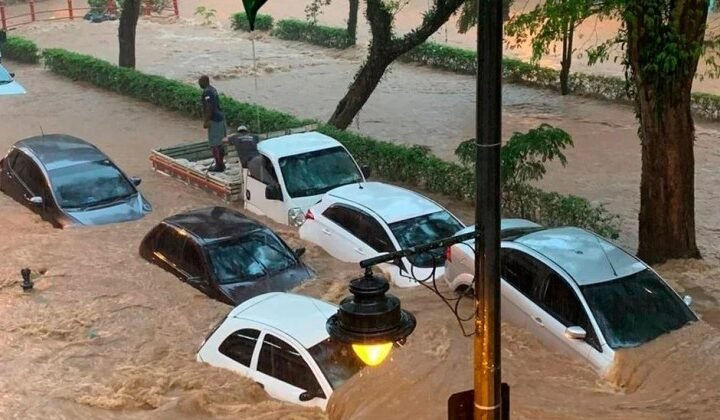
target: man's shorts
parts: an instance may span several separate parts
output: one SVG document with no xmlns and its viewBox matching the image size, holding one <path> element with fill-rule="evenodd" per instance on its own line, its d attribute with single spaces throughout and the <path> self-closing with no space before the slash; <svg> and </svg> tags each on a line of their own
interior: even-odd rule
<svg viewBox="0 0 720 420">
<path fill-rule="evenodd" d="M 226 136 L 226 125 L 224 120 L 219 122 L 211 121 L 209 122 L 208 131 L 208 143 L 210 147 L 222 146 L 222 141 Z"/>
</svg>

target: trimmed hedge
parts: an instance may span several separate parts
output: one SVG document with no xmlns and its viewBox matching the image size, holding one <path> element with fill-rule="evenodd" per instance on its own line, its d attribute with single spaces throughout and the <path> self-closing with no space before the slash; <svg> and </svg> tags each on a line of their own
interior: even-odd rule
<svg viewBox="0 0 720 420">
<path fill-rule="evenodd" d="M 403 61 L 414 62 L 457 73 L 469 75 L 475 75 L 477 71 L 476 51 L 443 45 L 433 42 L 426 42 L 407 53 L 402 57 Z M 625 80 L 619 77 L 602 76 L 579 73 L 571 73 L 569 83 L 570 89 L 573 94 L 617 101 L 628 101 Z M 526 84 L 531 86 L 554 89 L 559 89 L 559 71 L 510 58 L 503 58 L 503 76 L 506 81 L 512 83 Z"/>
<path fill-rule="evenodd" d="M 45 66 L 53 72 L 75 80 L 82 80 L 111 91 L 145 101 L 172 111 L 178 111 L 188 115 L 197 117 L 201 116 L 200 98 L 201 92 L 199 88 L 177 81 L 154 75 L 148 75 L 133 69 L 122 68 L 91 56 L 79 54 L 60 49 L 45 49 L 42 54 Z M 245 124 L 252 131 L 259 132 L 280 130 L 290 127 L 301 126 L 313 122 L 308 120 L 300 120 L 290 115 L 267 109 L 257 105 L 238 102 L 221 94 L 221 103 L 229 125 Z M 261 117 L 259 127 L 255 116 L 259 113 Z"/>
<path fill-rule="evenodd" d="M 474 196 L 474 170 L 441 159 L 433 155 L 425 147 L 400 145 L 341 130 L 328 125 L 321 125 L 318 131 L 339 140 L 358 160 L 372 165 L 375 173 L 383 179 L 416 185 L 430 192 L 438 193 L 460 199 L 472 200 Z M 53 72 L 75 80 L 82 80 L 111 91 L 145 101 L 169 110 L 178 111 L 190 116 L 200 117 L 200 90 L 188 84 L 158 76 L 145 74 L 136 70 L 118 67 L 100 59 L 59 49 L 43 50 L 44 65 Z M 504 193 L 503 211 L 506 215 L 526 217 L 549 226 L 574 225 L 587 228 L 609 237 L 617 237 L 616 216 L 609 214 L 604 207 L 592 205 L 588 200 L 578 197 L 545 192 L 530 186 L 527 191 L 513 194 Z M 250 104 L 242 103 L 222 95 L 221 102 L 229 123 L 233 125 L 245 124 L 253 131 L 258 132 L 279 130 L 306 125 L 315 121 L 302 120 L 286 114 Z M 259 114 L 259 125 L 256 118 Z"/>
<path fill-rule="evenodd" d="M 230 21 L 231 19 L 231 26 L 233 30 L 237 30 L 250 31 L 249 21 L 245 12 L 240 12 L 232 15 Z M 256 17 L 255 25 L 255 29 L 261 31 L 267 31 L 272 29 L 274 24 L 274 19 L 271 15 L 259 14 Z"/>
<path fill-rule="evenodd" d="M 34 42 L 23 38 L 15 37 L 8 37 L 5 43 L 0 44 L 0 50 L 1 48 L 3 58 L 11 59 L 15 61 L 34 64 L 39 62 L 40 56 L 40 50 Z"/>
<path fill-rule="evenodd" d="M 281 39 L 306 42 L 317 45 L 331 48 L 344 49 L 354 46 L 355 42 L 349 35 L 346 29 L 342 28 L 323 26 L 296 19 L 287 19 L 278 21 L 273 30 L 272 35 Z"/>
</svg>

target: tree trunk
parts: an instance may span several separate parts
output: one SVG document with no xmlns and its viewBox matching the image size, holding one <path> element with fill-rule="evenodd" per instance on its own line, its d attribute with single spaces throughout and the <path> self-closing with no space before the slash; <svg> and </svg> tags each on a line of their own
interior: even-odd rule
<svg viewBox="0 0 720 420">
<path fill-rule="evenodd" d="M 424 42 L 446 22 L 455 13 L 465 0 L 446 0 L 436 2 L 433 8 L 426 14 L 422 24 L 402 37 L 395 37 L 392 30 L 394 15 L 384 0 L 366 0 L 366 16 L 371 30 L 372 38 L 366 61 L 357 74 L 347 93 L 338 104 L 328 123 L 342 130 L 346 129 L 367 101 L 380 82 L 388 66 L 399 57 Z"/>
<path fill-rule="evenodd" d="M 344 130 L 350 125 L 357 114 L 362 108 L 369 98 L 374 90 L 380 82 L 386 69 L 390 62 L 374 60 L 369 59 L 361 68 L 343 99 L 338 104 L 332 116 L 329 121 L 330 124 L 340 129 Z"/>
<path fill-rule="evenodd" d="M 142 0 L 124 0 L 118 29 L 119 51 L 119 60 L 118 65 L 121 67 L 135 68 L 136 61 L 135 57 L 136 29 L 139 17 Z"/>
<path fill-rule="evenodd" d="M 573 19 L 570 19 L 563 33 L 563 46 L 561 63 L 560 80 L 561 94 L 566 95 L 570 93 L 569 80 L 570 70 L 572 61 L 573 45 L 574 29 L 575 23 Z"/>
<path fill-rule="evenodd" d="M 692 77 L 682 89 L 674 92 L 672 101 L 662 101 L 662 109 L 656 106 L 659 101 L 653 94 L 652 89 L 642 89 L 638 94 L 639 117 L 641 122 L 640 135 L 642 143 L 641 203 L 639 217 L 639 243 L 638 256 L 649 263 L 660 263 L 672 258 L 700 258 L 700 253 L 696 244 L 694 198 L 694 124 L 690 109 L 690 94 Z"/>
<path fill-rule="evenodd" d="M 630 0 L 624 17 L 627 30 L 627 58 L 635 91 L 635 108 L 640 124 L 639 135 L 642 146 L 642 166 L 640 199 L 638 256 L 647 262 L 653 264 L 676 258 L 700 258 L 695 232 L 694 167 L 694 150 L 695 130 L 691 110 L 691 90 L 704 38 L 707 18 L 707 0 L 655 0 L 649 4 L 645 1 Z M 662 54 L 667 45 L 667 38 L 678 39 L 677 55 L 669 57 Z M 648 8 L 668 7 L 672 14 L 667 20 L 659 20 Z M 674 66 L 666 65 L 668 59 L 673 59 Z"/>
<path fill-rule="evenodd" d="M 349 14 L 347 26 L 347 30 L 348 34 L 353 41 L 356 42 L 356 36 L 358 19 L 359 7 L 359 0 L 349 0 Z"/>
</svg>

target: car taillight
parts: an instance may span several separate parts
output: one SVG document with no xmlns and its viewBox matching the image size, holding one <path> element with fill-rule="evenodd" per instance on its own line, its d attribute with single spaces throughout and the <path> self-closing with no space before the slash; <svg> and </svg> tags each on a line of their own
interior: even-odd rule
<svg viewBox="0 0 720 420">
<path fill-rule="evenodd" d="M 452 262 L 452 255 L 451 248 L 453 247 L 447 247 L 445 251 L 445 258 L 447 262 Z"/>
<path fill-rule="evenodd" d="M 305 219 L 308 220 L 314 220 L 314 216 L 310 209 L 306 212 Z"/>
</svg>

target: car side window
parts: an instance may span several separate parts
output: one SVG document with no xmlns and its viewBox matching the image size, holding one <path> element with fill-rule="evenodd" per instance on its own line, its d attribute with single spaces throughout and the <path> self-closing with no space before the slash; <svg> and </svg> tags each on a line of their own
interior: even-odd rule
<svg viewBox="0 0 720 420">
<path fill-rule="evenodd" d="M 35 162 L 29 157 L 23 153 L 19 153 L 17 157 L 12 164 L 12 169 L 15 174 L 33 195 L 40 196 L 42 197 L 44 193 L 45 178 L 42 172 Z"/>
<path fill-rule="evenodd" d="M 545 292 L 539 302 L 541 307 L 560 322 L 567 327 L 574 326 L 582 327 L 586 332 L 586 341 L 590 344 L 599 349 L 600 347 L 599 342 L 584 308 L 577 295 L 564 279 L 552 271 L 547 278 L 547 284 Z"/>
<path fill-rule="evenodd" d="M 220 353 L 230 358 L 247 367 L 250 367 L 253 354 L 260 332 L 254 329 L 241 329 L 228 336 L 219 347 Z"/>
<path fill-rule="evenodd" d="M 181 263 L 181 269 L 191 276 L 196 277 L 202 277 L 204 270 L 203 258 L 200 250 L 197 244 L 193 240 L 188 238 L 186 240 L 182 259 L 180 259 Z"/>
<path fill-rule="evenodd" d="M 367 235 L 363 235 L 363 229 L 367 227 L 363 220 L 363 215 L 358 211 L 347 206 L 341 205 L 336 205 L 326 209 L 323 215 L 359 239 Z"/>
<path fill-rule="evenodd" d="M 185 240 L 184 236 L 180 235 L 173 227 L 165 226 L 159 233 L 156 240 L 156 251 L 158 252 L 170 262 L 177 263 L 182 256 L 183 248 Z"/>
<path fill-rule="evenodd" d="M 547 272 L 547 268 L 540 262 L 518 251 L 509 249 L 503 249 L 501 253 L 501 275 L 503 279 L 520 292 L 535 302 L 536 291 Z"/>
<path fill-rule="evenodd" d="M 391 252 L 396 251 L 395 247 L 391 241 L 385 230 L 377 220 L 369 215 L 360 212 L 359 217 L 359 229 L 356 236 L 376 251 L 379 252 Z"/>
<path fill-rule="evenodd" d="M 301 355 L 294 348 L 284 341 L 270 334 L 266 334 L 261 350 L 258 363 L 257 370 L 284 382 L 303 390 L 313 392 L 322 390 L 314 374 Z"/>
<path fill-rule="evenodd" d="M 262 155 L 257 155 L 248 162 L 248 175 L 266 185 L 278 185 L 279 183 L 276 173 L 271 161 L 266 157 Z"/>
</svg>

